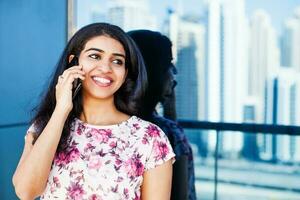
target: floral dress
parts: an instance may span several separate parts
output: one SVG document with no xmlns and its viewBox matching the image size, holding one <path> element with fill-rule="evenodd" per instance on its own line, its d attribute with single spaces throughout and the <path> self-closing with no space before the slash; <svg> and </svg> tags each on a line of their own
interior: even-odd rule
<svg viewBox="0 0 300 200">
<path fill-rule="evenodd" d="M 171 146 L 166 136 L 158 126 L 132 115 L 128 120 L 116 125 L 102 126 L 91 125 L 83 122 L 76 118 L 72 125 L 70 136 L 70 145 L 66 152 L 56 153 L 52 166 L 45 190 L 40 200 L 52 199 L 85 200 L 115 200 L 132 199 L 136 200 L 140 199 L 141 193 L 141 187 L 143 180 L 143 173 L 148 170 L 156 167 L 171 159 L 174 161 L 174 154 Z"/>
</svg>

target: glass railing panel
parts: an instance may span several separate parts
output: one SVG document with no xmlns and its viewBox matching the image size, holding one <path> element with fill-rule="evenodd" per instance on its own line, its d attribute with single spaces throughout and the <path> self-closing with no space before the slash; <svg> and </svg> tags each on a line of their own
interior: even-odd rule
<svg viewBox="0 0 300 200">
<path fill-rule="evenodd" d="M 299 161 L 295 160 L 293 156 L 293 142 L 298 140 L 300 136 L 296 136 L 261 134 L 254 134 L 235 132 L 221 132 L 220 143 L 224 146 L 222 150 L 220 147 L 220 153 L 218 163 L 218 200 L 232 200 L 237 199 L 250 200 L 254 199 L 267 200 L 275 199 L 282 200 L 300 199 L 300 168 Z M 282 140 L 287 140 L 284 146 Z M 230 146 L 232 148 L 226 148 L 226 145 Z"/>
<path fill-rule="evenodd" d="M 300 199 L 300 163 L 299 156 L 300 136 L 295 136 L 255 133 L 245 133 L 234 131 L 223 131 L 219 133 L 218 151 L 217 186 L 217 200 L 232 200 L 236 199 L 249 200 L 293 200 Z M 207 131 L 184 129 L 193 148 L 195 167 L 197 195 L 199 200 L 214 199 L 215 185 L 214 186 L 215 170 L 214 172 L 215 163 L 216 131 Z"/>
<path fill-rule="evenodd" d="M 196 186 L 197 199 L 202 200 L 208 200 L 214 198 L 214 181 L 215 177 L 214 168 L 215 161 L 214 156 L 210 148 L 214 149 L 215 141 L 214 139 L 208 139 L 208 136 L 215 138 L 216 134 L 216 131 L 196 130 L 192 130 L 184 130 L 192 147 L 194 159 L 195 173 L 195 188 Z M 212 144 L 208 143 L 208 141 L 212 141 Z"/>
</svg>

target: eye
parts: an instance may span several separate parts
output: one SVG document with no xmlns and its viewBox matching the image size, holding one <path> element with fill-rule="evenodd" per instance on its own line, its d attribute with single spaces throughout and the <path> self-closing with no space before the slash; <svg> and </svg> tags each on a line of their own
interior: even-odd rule
<svg viewBox="0 0 300 200">
<path fill-rule="evenodd" d="M 123 63 L 123 60 L 119 59 L 114 59 L 112 62 L 115 64 L 119 65 L 123 65 L 124 61 Z"/>
<path fill-rule="evenodd" d="M 101 58 L 99 55 L 95 54 L 92 54 L 88 56 L 90 57 L 90 58 L 98 60 Z"/>
</svg>

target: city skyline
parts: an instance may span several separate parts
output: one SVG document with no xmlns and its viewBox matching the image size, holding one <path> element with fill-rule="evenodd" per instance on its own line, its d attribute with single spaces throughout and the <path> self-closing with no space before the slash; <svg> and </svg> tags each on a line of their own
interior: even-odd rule
<svg viewBox="0 0 300 200">
<path fill-rule="evenodd" d="M 194 7 L 198 11 L 196 4 L 200 1 L 187 1 L 192 4 L 184 4 L 180 1 L 167 11 L 169 1 L 163 1 L 162 9 L 155 9 L 155 3 L 149 4 L 149 0 L 111 0 L 106 9 L 94 7 L 91 11 L 91 22 L 104 21 L 118 25 L 126 31 L 137 29 L 148 29 L 160 31 L 171 39 L 173 46 L 173 61 L 177 69 L 176 106 L 178 119 L 220 122 L 275 124 L 295 125 L 300 124 L 300 118 L 297 114 L 300 108 L 296 102 L 300 101 L 300 64 L 297 55 L 300 55 L 298 46 L 300 39 L 300 15 L 294 15 L 296 7 L 282 11 L 284 18 L 277 20 L 269 9 L 264 9 L 260 6 L 253 8 L 251 15 L 251 6 L 247 5 L 246 0 L 210 0 L 199 10 L 198 17 L 192 12 L 185 10 L 195 2 Z M 244 160 L 262 164 L 268 162 L 275 166 L 286 165 L 297 165 L 300 161 L 300 138 L 286 135 L 254 134 L 230 131 L 216 133 L 212 130 L 188 130 L 184 131 L 190 138 L 191 144 L 195 146 L 197 159 L 203 159 L 203 164 L 216 154 L 216 147 L 218 143 L 218 157 L 222 160 L 228 160 L 239 163 Z M 272 187 L 272 183 L 263 183 L 266 187 Z M 233 163 L 232 175 L 237 173 Z M 282 29 L 282 34 L 278 34 L 278 29 Z M 203 166 L 198 162 L 197 167 Z M 270 173 L 266 167 L 265 172 Z"/>
<path fill-rule="evenodd" d="M 247 122 L 297 125 L 300 121 L 295 115 L 295 109 L 300 110 L 300 107 L 295 104 L 300 97 L 300 76 L 295 76 L 293 85 L 285 86 L 288 76 L 282 76 L 286 70 L 295 70 L 294 74 L 300 70 L 300 65 L 296 56 L 300 54 L 297 41 L 300 41 L 300 14 L 287 19 L 282 37 L 277 34 L 272 24 L 272 19 L 268 12 L 258 8 L 250 18 L 246 14 L 246 0 L 209 0 L 203 9 L 204 16 L 199 22 L 193 18 L 187 18 L 180 9 L 175 9 L 162 20 L 165 26 L 161 30 L 157 24 L 148 0 L 113 0 L 108 4 L 105 12 L 100 13 L 99 8 L 94 7 L 90 8 L 90 23 L 101 19 L 119 26 L 126 31 L 144 28 L 160 31 L 170 37 L 173 44 L 174 62 L 179 72 L 177 76 L 178 84 L 176 91 L 177 114 L 180 119 L 232 122 Z M 252 150 L 256 152 L 260 149 L 257 159 L 268 160 L 275 160 L 279 159 L 287 161 L 292 161 L 299 158 L 292 155 L 294 151 L 300 151 L 294 147 L 296 143 L 284 138 L 284 143 L 278 141 L 267 136 L 253 138 L 249 137 L 244 138 L 242 132 L 233 134 L 220 134 L 220 148 L 223 153 L 234 156 L 245 150 L 245 143 L 250 144 Z M 214 134 L 208 134 L 204 142 L 208 142 L 208 148 L 213 152 L 215 138 Z M 280 52 L 285 52 L 282 60 L 290 64 L 283 67 L 280 61 Z M 289 151 L 279 151 L 283 144 L 289 146 Z M 178 7 L 182 7 L 181 1 L 178 1 Z M 246 152 L 244 156 L 249 156 Z M 296 11 L 295 7 L 292 12 Z"/>
<path fill-rule="evenodd" d="M 265 10 L 271 17 L 271 24 L 279 35 L 282 34 L 285 20 L 293 16 L 293 9 L 300 5 L 300 0 L 285 0 L 283 4 L 281 0 L 245 0 L 245 8 L 247 19 L 251 18 L 256 10 L 261 9 Z M 177 5 L 182 5 L 182 12 L 188 13 L 195 14 L 201 17 L 204 15 L 205 7 L 203 3 L 210 0 L 192 0 L 184 1 L 187 3 L 176 3 L 180 0 L 166 0 L 162 1 L 158 0 L 152 0 L 149 5 L 151 10 L 156 17 L 157 15 L 159 20 L 162 24 L 164 19 L 165 19 L 167 15 L 167 9 L 170 8 L 175 9 Z M 83 8 L 84 10 L 90 4 L 97 10 L 101 10 L 105 11 L 107 9 L 108 5 L 107 1 L 103 0 L 76 0 L 80 5 L 84 5 Z M 80 25 L 85 24 L 86 18 L 85 14 L 82 12 L 78 12 L 81 13 L 77 20 Z"/>
</svg>

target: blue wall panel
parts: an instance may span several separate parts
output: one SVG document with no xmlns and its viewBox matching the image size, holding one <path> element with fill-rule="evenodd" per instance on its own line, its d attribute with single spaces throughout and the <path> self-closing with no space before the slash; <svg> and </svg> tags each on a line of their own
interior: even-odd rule
<svg viewBox="0 0 300 200">
<path fill-rule="evenodd" d="M 28 121 L 30 117 L 30 111 L 36 103 L 42 90 L 46 84 L 48 79 L 52 72 L 60 54 L 62 52 L 67 40 L 67 1 L 61 0 L 42 1 L 38 0 L 0 0 L 0 78 L 1 82 L 0 87 L 0 125 Z M 11 177 L 16 165 L 23 147 L 23 138 L 27 127 L 15 128 L 0 129 L 0 200 L 11 200 L 16 199 L 11 183 Z"/>
</svg>

